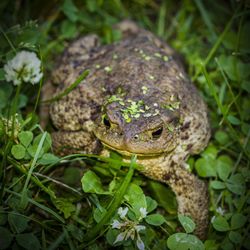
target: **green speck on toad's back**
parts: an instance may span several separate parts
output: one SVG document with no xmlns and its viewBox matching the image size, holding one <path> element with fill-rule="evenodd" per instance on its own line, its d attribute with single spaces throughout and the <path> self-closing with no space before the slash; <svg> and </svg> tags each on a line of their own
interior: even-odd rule
<svg viewBox="0 0 250 250">
<path fill-rule="evenodd" d="M 116 95 L 114 95 L 110 96 L 107 100 L 107 103 L 110 103 L 118 101 L 123 101 L 121 97 L 117 97 Z"/>
<path fill-rule="evenodd" d="M 118 55 L 117 54 L 113 54 L 113 59 L 118 59 Z"/>
<path fill-rule="evenodd" d="M 171 132 L 175 131 L 174 130 L 174 126 L 171 124 L 166 124 L 166 128 Z"/>
<path fill-rule="evenodd" d="M 141 87 L 143 94 L 147 94 L 148 90 L 148 87 L 144 86 Z"/>
<path fill-rule="evenodd" d="M 168 109 L 172 111 L 173 111 L 180 108 L 180 102 L 178 101 L 174 102 L 171 102 L 173 103 L 163 105 L 163 108 Z"/>
<path fill-rule="evenodd" d="M 160 58 L 163 56 L 159 53 L 154 53 L 154 56 Z"/>
<path fill-rule="evenodd" d="M 132 118 L 136 118 L 136 119 L 140 117 L 140 114 L 145 112 L 144 108 L 143 110 L 144 101 L 142 100 L 137 101 L 133 101 L 129 99 L 129 100 L 126 101 L 131 104 L 123 109 L 121 109 L 122 115 L 126 122 L 130 122 Z"/>
<path fill-rule="evenodd" d="M 111 66 L 107 66 L 103 69 L 108 73 L 112 71 L 112 67 Z"/>
<path fill-rule="evenodd" d="M 167 56 L 163 56 L 163 60 L 166 62 L 169 61 L 169 57 Z"/>
</svg>

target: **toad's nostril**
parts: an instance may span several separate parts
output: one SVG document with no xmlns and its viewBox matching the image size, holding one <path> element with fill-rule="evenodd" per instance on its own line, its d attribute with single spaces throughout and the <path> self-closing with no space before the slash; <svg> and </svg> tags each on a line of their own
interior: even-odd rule
<svg viewBox="0 0 250 250">
<path fill-rule="evenodd" d="M 139 139 L 139 135 L 137 133 L 134 137 L 135 140 L 138 140 Z"/>
<path fill-rule="evenodd" d="M 174 117 L 171 122 L 175 125 L 178 125 L 180 121 L 180 118 L 178 117 Z"/>
</svg>

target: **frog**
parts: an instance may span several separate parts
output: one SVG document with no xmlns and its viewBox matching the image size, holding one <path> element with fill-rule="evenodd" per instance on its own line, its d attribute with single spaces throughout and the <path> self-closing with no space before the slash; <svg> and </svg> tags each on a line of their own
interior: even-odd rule
<svg viewBox="0 0 250 250">
<path fill-rule="evenodd" d="M 185 67 L 178 53 L 165 42 L 152 33 L 140 27 L 132 21 L 126 20 L 114 26 L 121 33 L 121 40 L 108 44 L 101 44 L 100 39 L 96 34 L 90 34 L 79 38 L 70 43 L 61 56 L 49 80 L 49 86 L 53 86 L 53 90 L 47 91 L 50 98 L 60 95 L 75 82 L 84 71 L 89 70 L 89 75 L 65 96 L 49 104 L 50 118 L 55 130 L 52 135 L 54 153 L 61 155 L 66 155 L 70 153 L 84 153 L 108 156 L 113 150 L 123 156 L 124 161 L 128 161 L 132 155 L 137 155 L 137 164 L 144 166 L 140 171 L 148 178 L 167 184 L 175 194 L 178 206 L 178 213 L 189 217 L 195 222 L 196 226 L 194 233 L 201 239 L 205 239 L 209 222 L 209 196 L 207 182 L 201 179 L 191 172 L 186 161 L 190 155 L 199 154 L 207 146 L 211 134 L 207 107 L 201 95 L 186 73 Z M 44 95 L 48 98 L 48 94 Z"/>
</svg>

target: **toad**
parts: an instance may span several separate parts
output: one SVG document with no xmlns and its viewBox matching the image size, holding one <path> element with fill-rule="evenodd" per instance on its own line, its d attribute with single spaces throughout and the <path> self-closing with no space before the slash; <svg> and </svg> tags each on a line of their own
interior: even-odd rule
<svg viewBox="0 0 250 250">
<path fill-rule="evenodd" d="M 52 134 L 54 151 L 62 155 L 80 152 L 106 155 L 110 149 L 123 155 L 126 160 L 133 154 L 137 154 L 137 162 L 144 167 L 142 171 L 148 177 L 168 184 L 175 193 L 178 204 L 178 213 L 190 216 L 196 224 L 195 234 L 201 238 L 205 236 L 208 224 L 208 195 L 207 184 L 192 173 L 187 167 L 186 161 L 189 155 L 197 154 L 205 148 L 210 137 L 210 128 L 208 119 L 207 108 L 196 88 L 190 81 L 175 51 L 154 35 L 129 21 L 124 21 L 117 25 L 122 35 L 121 41 L 106 45 L 100 45 L 99 38 L 95 35 L 89 35 L 73 41 L 63 54 L 56 69 L 53 73 L 50 81 L 56 85 L 55 95 L 61 93 L 71 85 L 87 68 L 91 72 L 75 89 L 50 105 L 50 116 L 57 131 Z"/>
</svg>

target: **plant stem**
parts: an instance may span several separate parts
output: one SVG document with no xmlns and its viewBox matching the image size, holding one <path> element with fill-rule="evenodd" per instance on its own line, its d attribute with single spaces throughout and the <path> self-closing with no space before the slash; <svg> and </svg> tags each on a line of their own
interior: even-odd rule
<svg viewBox="0 0 250 250">
<path fill-rule="evenodd" d="M 11 125 L 11 139 L 8 139 L 5 135 L 5 144 L 3 157 L 0 170 L 0 181 L 1 185 L 0 192 L 0 204 L 1 204 L 3 196 L 5 184 L 5 169 L 7 162 L 7 157 L 11 149 L 13 142 L 15 139 L 15 130 L 16 116 L 15 116 L 17 109 L 18 100 L 20 93 L 21 89 L 21 85 L 20 83 L 17 87 L 15 95 L 13 102 L 13 107 L 12 105 L 10 114 L 11 114 L 10 118 L 8 118 L 12 120 Z M 6 127 L 7 126 L 6 130 L 9 130 L 9 122 L 7 121 Z"/>
</svg>

